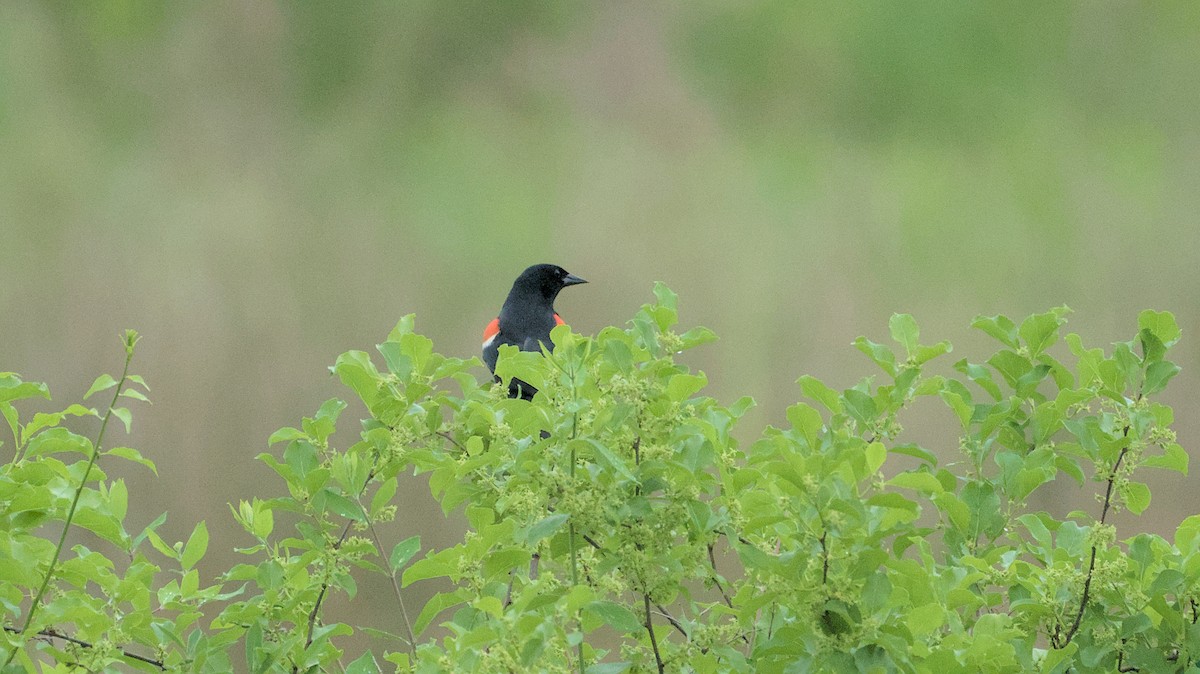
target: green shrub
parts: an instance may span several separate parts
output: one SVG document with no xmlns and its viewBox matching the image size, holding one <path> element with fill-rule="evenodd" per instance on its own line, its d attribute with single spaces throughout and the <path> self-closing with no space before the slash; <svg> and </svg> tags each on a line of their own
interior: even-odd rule
<svg viewBox="0 0 1200 674">
<path fill-rule="evenodd" d="M 0 375 L 0 409 L 13 431 L 13 456 L 1 473 L 0 596 L 5 613 L 5 657 L 12 671 L 122 670 L 370 673 L 388 669 L 423 672 L 978 672 L 1199 671 L 1200 515 L 1183 521 L 1171 542 L 1147 533 L 1118 542 L 1108 517 L 1119 508 L 1140 514 L 1151 502 L 1142 469 L 1187 470 L 1187 456 L 1171 432 L 1172 409 L 1154 400 L 1179 369 L 1165 357 L 1181 334 L 1170 313 L 1142 312 L 1135 337 L 1104 352 L 1063 331 L 1065 307 L 1014 322 L 1003 316 L 977 318 L 973 325 L 997 340 L 998 351 L 930 375 L 926 363 L 950 353 L 950 343 L 922 344 L 912 316 L 892 316 L 893 348 L 861 337 L 854 344 L 882 370 L 841 391 L 806 375 L 797 382 L 807 400 L 787 408 L 788 429 L 766 428 L 750 446 L 739 446 L 732 429 L 753 402 L 746 397 L 726 407 L 700 393 L 707 379 L 674 361 L 677 353 L 715 339 L 702 327 L 678 334 L 675 295 L 661 285 L 625 329 L 606 328 L 591 339 L 556 327 L 552 354 L 502 351 L 497 375 L 528 381 L 541 391 L 533 402 L 508 399 L 505 386 L 478 380 L 478 361 L 440 356 L 406 316 L 378 347 L 383 369 L 365 352 L 344 353 L 331 368 L 369 412 L 357 442 L 342 450 L 330 442 L 346 403 L 331 399 L 297 428 L 283 428 L 269 439 L 283 452 L 260 455 L 287 487 L 237 504 L 233 514 L 252 541 L 240 563 L 203 587 L 194 568 L 208 544 L 203 522 L 185 544 L 167 545 L 149 528 L 133 538 L 124 531 L 125 484 L 107 479 L 95 459 L 112 455 L 150 464 L 132 449 L 107 449 L 58 425 L 72 415 L 130 418 L 116 400 L 142 397 L 133 376 L 101 377 L 93 388 L 115 388 L 113 402 L 103 413 L 77 405 L 21 423 L 11 402 L 47 392 L 10 374 Z M 422 552 L 419 538 L 385 542 L 376 526 L 397 516 L 393 496 L 417 483 L 412 474 L 427 474 L 432 495 L 446 512 L 461 510 L 470 524 L 461 544 Z M 334 591 L 355 598 L 363 573 L 390 577 L 404 634 L 324 620 L 326 601 Z M 906 407 L 918 397 L 938 397 L 960 425 L 954 460 L 944 464 L 929 449 L 898 439 Z M 1096 507 L 1060 518 L 1027 508 L 1029 496 L 1061 474 L 1097 493 Z M 112 549 L 101 552 L 54 543 L 63 522 L 92 531 Z M 360 630 L 395 644 L 388 652 L 344 654 L 345 637 Z M 433 580 L 443 588 L 422 607 L 404 605 L 409 585 Z"/>
</svg>

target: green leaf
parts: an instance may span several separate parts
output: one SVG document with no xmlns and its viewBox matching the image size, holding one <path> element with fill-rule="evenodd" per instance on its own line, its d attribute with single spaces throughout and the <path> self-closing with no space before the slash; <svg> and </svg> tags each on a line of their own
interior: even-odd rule
<svg viewBox="0 0 1200 674">
<path fill-rule="evenodd" d="M 126 375 L 126 381 L 140 385 L 144 389 L 148 392 L 151 390 L 144 380 L 140 375 L 132 374 Z"/>
<path fill-rule="evenodd" d="M 544 388 L 547 368 L 546 360 L 540 352 L 522 351 L 512 345 L 501 345 L 495 370 L 495 374 L 507 385 L 514 378 L 520 379 L 538 389 Z"/>
<path fill-rule="evenodd" d="M 342 383 L 352 389 L 369 408 L 373 407 L 377 400 L 379 388 L 382 382 L 382 378 L 366 352 L 356 350 L 344 353 L 338 357 L 331 369 L 339 378 Z"/>
<path fill-rule="evenodd" d="M 395 545 L 389 558 L 389 567 L 394 574 L 408 564 L 412 557 L 420 550 L 421 544 L 419 535 L 414 535 Z"/>
<path fill-rule="evenodd" d="M 28 443 L 26 456 L 31 457 L 70 452 L 78 453 L 90 457 L 94 447 L 88 438 L 74 433 L 63 426 L 46 430 L 34 436 Z"/>
<path fill-rule="evenodd" d="M 463 556 L 463 550 L 453 547 L 430 554 L 423 558 L 412 563 L 402 574 L 402 586 L 406 587 L 417 581 L 446 576 L 457 571 L 459 563 Z"/>
<path fill-rule="evenodd" d="M 658 306 L 667 308 L 673 310 L 677 310 L 678 295 L 662 282 L 656 281 L 654 285 L 653 292 L 656 298 Z"/>
<path fill-rule="evenodd" d="M 915 471 L 900 473 L 886 483 L 891 486 L 902 488 L 912 489 L 924 493 L 936 494 L 944 492 L 944 488 L 934 475 L 930 473 L 922 471 Z"/>
<path fill-rule="evenodd" d="M 965 359 L 959 361 L 954 365 L 955 369 L 964 374 L 972 381 L 991 395 L 994 400 L 999 401 L 1003 398 L 1000 388 L 994 381 L 991 375 L 991 371 L 981 365 L 969 362 Z"/>
<path fill-rule="evenodd" d="M 709 329 L 704 327 L 696 327 L 680 335 L 681 345 L 681 350 L 687 350 L 703 344 L 718 340 L 716 333 Z"/>
<path fill-rule="evenodd" d="M 36 413 L 32 419 L 22 430 L 22 435 L 26 441 L 43 428 L 58 426 L 66 416 L 99 416 L 95 409 L 87 408 L 78 404 L 73 404 L 61 412 L 53 413 Z"/>
<path fill-rule="evenodd" d="M 1170 443 L 1164 449 L 1164 454 L 1156 456 L 1151 456 L 1144 459 L 1142 465 L 1146 467 L 1150 467 L 1161 468 L 1176 471 L 1184 475 L 1188 474 L 1189 455 L 1178 443 Z"/>
<path fill-rule="evenodd" d="M 181 567 L 185 570 L 191 569 L 204 555 L 207 549 L 209 540 L 209 536 L 205 522 L 201 521 L 195 527 L 192 533 L 184 547 L 180 560 Z"/>
<path fill-rule="evenodd" d="M 143 533 L 145 534 L 152 545 L 159 553 L 171 559 L 177 560 L 180 559 L 180 553 L 172 547 L 167 544 L 153 529 L 147 528 Z"/>
<path fill-rule="evenodd" d="M 415 328 L 415 314 L 410 313 L 403 316 L 399 319 L 397 323 L 389 333 L 388 340 L 398 342 L 402 336 L 413 333 Z"/>
<path fill-rule="evenodd" d="M 601 621 L 617 630 L 628 633 L 633 633 L 644 629 L 644 625 L 633 612 L 618 603 L 606 600 L 592 602 L 584 606 L 584 610 L 598 617 Z"/>
<path fill-rule="evenodd" d="M 1053 309 L 1047 313 L 1031 315 L 1022 322 L 1019 332 L 1021 339 L 1025 342 L 1031 357 L 1035 357 L 1055 343 L 1058 337 L 1058 328 L 1066 321 L 1062 318 L 1071 310 L 1064 306 Z"/>
<path fill-rule="evenodd" d="M 1140 514 L 1149 506 L 1151 499 L 1151 493 L 1149 487 L 1142 483 L 1129 481 L 1122 487 L 1121 492 L 1126 507 L 1134 514 Z"/>
<path fill-rule="evenodd" d="M 167 518 L 167 513 L 163 511 L 157 518 L 144 528 L 140 534 L 134 538 L 130 547 L 131 550 L 136 550 L 137 548 L 148 536 L 152 532 L 164 523 Z"/>
<path fill-rule="evenodd" d="M 259 663 L 263 663 L 264 658 L 260 653 L 262 649 L 262 632 L 261 623 L 254 621 L 247 630 L 244 637 L 245 647 L 245 655 L 249 672 L 256 674 L 262 670 Z"/>
<path fill-rule="evenodd" d="M 555 513 L 541 520 L 533 525 L 528 532 L 526 541 L 529 546 L 534 545 L 544 538 L 554 535 L 558 530 L 562 528 L 569 518 L 568 514 L 562 513 Z"/>
<path fill-rule="evenodd" d="M 523 566 L 527 567 L 531 558 L 531 551 L 518 547 L 510 547 L 492 551 L 485 555 L 482 564 L 482 569 L 485 579 L 490 579 L 502 574 L 507 576 L 510 571 Z"/>
<path fill-rule="evenodd" d="M 401 381 L 406 382 L 411 379 L 414 368 L 411 358 L 403 353 L 399 341 L 389 341 L 376 345 L 377 350 L 383 355 L 387 369 Z"/>
<path fill-rule="evenodd" d="M 888 452 L 887 448 L 880 442 L 873 442 L 868 445 L 865 452 L 867 463 L 868 471 L 873 474 L 885 463 Z"/>
<path fill-rule="evenodd" d="M 1017 325 L 1005 315 L 998 315 L 993 317 L 977 316 L 971 325 L 998 340 L 1005 345 L 1013 349 L 1019 348 Z"/>
<path fill-rule="evenodd" d="M 366 520 L 361 507 L 357 503 L 342 495 L 327 488 L 320 490 L 314 500 L 318 507 L 346 518 L 361 522 Z"/>
<path fill-rule="evenodd" d="M 953 351 L 952 343 L 944 340 L 935 344 L 918 346 L 916 351 L 912 358 L 917 365 L 921 365 L 937 357 Z"/>
<path fill-rule="evenodd" d="M 949 390 L 942 390 L 941 397 L 946 404 L 954 411 L 964 429 L 969 428 L 973 417 L 973 409 L 971 405 L 967 403 L 959 393 Z"/>
<path fill-rule="evenodd" d="M 964 502 L 951 492 L 945 492 L 933 496 L 933 500 L 938 509 L 947 516 L 952 525 L 961 531 L 966 531 L 970 523 L 970 510 Z"/>
<path fill-rule="evenodd" d="M 273 445 L 279 442 L 291 441 L 306 438 L 306 434 L 302 431 L 298 429 L 290 427 L 283 427 L 272 433 L 268 439 L 268 444 Z"/>
<path fill-rule="evenodd" d="M 1030 360 L 1013 351 L 1001 350 L 988 359 L 988 364 L 995 368 L 1004 378 L 1007 383 L 1015 389 L 1023 383 L 1022 378 L 1034 369 Z"/>
<path fill-rule="evenodd" d="M 913 457 L 926 462 L 932 466 L 936 466 L 938 461 L 936 454 L 927 449 L 912 443 L 906 443 L 904 444 L 896 445 L 889 449 L 889 453 L 904 455 Z"/>
<path fill-rule="evenodd" d="M 3 415 L 9 426 L 15 442 L 19 437 L 19 419 L 17 410 L 8 402 L 0 402 L 0 415 Z M 0 446 L 2 446 L 3 442 L 0 442 Z"/>
<path fill-rule="evenodd" d="M 682 402 L 687 399 L 700 390 L 707 384 L 707 377 L 702 373 L 697 375 L 683 374 L 677 374 L 671 377 L 667 384 L 667 393 L 669 398 L 675 402 Z"/>
<path fill-rule="evenodd" d="M 873 398 L 867 394 L 856 389 L 848 389 L 842 393 L 846 411 L 862 425 L 871 425 L 879 415 Z"/>
<path fill-rule="evenodd" d="M 150 400 L 142 393 L 135 389 L 127 388 L 119 394 L 122 397 L 126 397 L 148 403 L 152 404 Z"/>
<path fill-rule="evenodd" d="M 889 321 L 890 332 L 893 340 L 904 346 L 908 356 L 912 357 L 917 352 L 919 333 L 919 329 L 913 315 L 897 313 L 892 315 Z"/>
<path fill-rule="evenodd" d="M 0 403 L 7 403 L 18 400 L 38 397 L 50 400 L 50 394 L 46 384 L 38 382 L 22 382 L 15 373 L 5 372 L 0 374 Z"/>
<path fill-rule="evenodd" d="M 1166 388 L 1168 382 L 1181 371 L 1181 367 L 1170 361 L 1163 360 L 1150 364 L 1146 371 L 1142 392 L 1146 395 L 1150 395 L 1161 391 Z"/>
<path fill-rule="evenodd" d="M 345 670 L 345 674 L 381 674 L 378 665 L 370 651 L 367 651 L 348 665 Z"/>
<path fill-rule="evenodd" d="M 905 620 L 908 627 L 914 635 L 919 637 L 930 633 L 942 626 L 945 620 L 945 610 L 940 603 L 931 603 L 908 609 L 905 614 Z"/>
<path fill-rule="evenodd" d="M 823 428 L 823 421 L 818 411 L 804 403 L 797 403 L 786 409 L 786 417 L 796 431 L 804 437 L 809 447 L 816 448 Z"/>
<path fill-rule="evenodd" d="M 114 456 L 125 459 L 144 466 L 148 468 L 157 476 L 157 470 L 154 462 L 142 456 L 140 452 L 134 448 L 124 447 L 117 447 L 104 452 L 105 456 Z"/>
<path fill-rule="evenodd" d="M 843 409 L 839 394 L 833 389 L 814 377 L 807 375 L 803 375 L 797 381 L 804 395 L 820 403 L 834 414 L 841 413 Z"/>
<path fill-rule="evenodd" d="M 1157 338 L 1164 346 L 1169 347 L 1175 344 L 1181 336 L 1181 331 L 1173 314 L 1166 311 L 1161 312 L 1150 310 L 1140 312 L 1138 319 L 1139 329 L 1147 330 Z"/>
<path fill-rule="evenodd" d="M 110 374 L 103 374 L 97 377 L 83 397 L 84 400 L 94 394 L 116 386 L 118 382 Z"/>
<path fill-rule="evenodd" d="M 884 345 L 876 343 L 864 337 L 860 336 L 852 343 L 856 348 L 865 354 L 888 374 L 894 378 L 897 372 L 895 356 L 891 350 Z"/>
<path fill-rule="evenodd" d="M 111 407 L 111 413 L 123 422 L 127 434 L 130 432 L 132 416 L 130 411 L 126 408 L 120 407 Z"/>
<path fill-rule="evenodd" d="M 118 479 L 111 483 L 108 490 L 109 503 L 114 519 L 119 522 L 123 521 L 127 512 L 128 502 L 128 490 L 125 484 L 124 480 Z"/>
<path fill-rule="evenodd" d="M 628 661 L 618 661 L 616 662 L 608 662 L 589 665 L 585 671 L 585 674 L 622 674 L 630 669 L 632 663 Z"/>
<path fill-rule="evenodd" d="M 420 635 L 441 612 L 450 607 L 463 603 L 469 598 L 466 589 L 461 588 L 448 593 L 440 593 L 433 596 L 424 606 L 414 623 L 413 628 L 415 634 Z"/>
<path fill-rule="evenodd" d="M 373 495 L 371 501 L 370 512 L 373 519 L 378 516 L 379 512 L 390 503 L 397 491 L 398 486 L 398 482 L 397 478 L 393 477 L 382 482 Z"/>
<path fill-rule="evenodd" d="M 626 480 L 634 481 L 637 479 L 624 460 L 616 455 L 606 446 L 591 436 L 573 441 L 591 448 L 598 464 L 602 465 Z"/>
</svg>

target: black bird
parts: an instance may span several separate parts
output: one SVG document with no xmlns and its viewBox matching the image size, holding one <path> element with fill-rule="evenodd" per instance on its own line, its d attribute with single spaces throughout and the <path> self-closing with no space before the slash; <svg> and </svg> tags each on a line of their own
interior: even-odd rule
<svg viewBox="0 0 1200 674">
<path fill-rule="evenodd" d="M 568 286 L 586 283 L 584 279 L 569 273 L 558 265 L 540 264 L 527 268 L 515 281 L 497 318 L 492 320 L 484 330 L 482 349 L 483 360 L 494 374 L 500 344 L 516 345 L 521 351 L 540 351 L 542 345 L 551 350 L 553 346 L 549 334 L 554 327 L 565 322 L 555 311 L 553 304 L 560 291 Z M 514 378 L 510 384 L 509 397 L 531 400 L 537 392 L 534 387 Z"/>
</svg>

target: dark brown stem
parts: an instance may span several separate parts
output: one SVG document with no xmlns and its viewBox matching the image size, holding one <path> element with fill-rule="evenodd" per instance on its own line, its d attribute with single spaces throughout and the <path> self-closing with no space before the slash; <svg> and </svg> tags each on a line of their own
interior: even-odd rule
<svg viewBox="0 0 1200 674">
<path fill-rule="evenodd" d="M 307 624 L 306 638 L 304 647 L 305 651 L 312 643 L 315 626 L 321 605 L 327 593 L 329 585 L 329 579 L 327 576 L 322 583 L 320 591 L 309 614 Z M 352 524 L 352 520 L 346 522 L 346 524 L 339 538 L 332 548 L 337 551 L 346 539 L 350 530 Z M 292 670 L 294 674 L 298 673 L 298 666 L 293 666 Z"/>
<path fill-rule="evenodd" d="M 35 633 L 40 637 L 62 640 L 85 648 L 95 648 L 94 644 L 78 639 L 56 631 L 52 629 L 45 629 Z M 161 670 L 165 670 L 166 668 L 163 662 L 135 654 L 127 650 L 122 650 L 121 653 L 123 657 L 145 663 L 155 667 Z M 20 635 L 21 630 L 13 627 L 5 626 L 4 631 Z"/>
<path fill-rule="evenodd" d="M 690 638 L 683 625 L 660 603 L 655 603 L 654 607 L 665 620 L 685 638 Z"/>
<path fill-rule="evenodd" d="M 655 657 L 659 674 L 665 673 L 665 665 L 662 659 L 655 634 L 653 628 L 652 618 L 650 609 L 651 603 L 650 597 L 648 593 L 643 593 L 645 617 L 645 626 L 648 632 Z"/>
<path fill-rule="evenodd" d="M 829 565 L 829 558 L 828 549 L 826 543 L 827 531 L 824 531 L 819 539 L 822 550 L 823 565 L 822 578 L 822 585 L 827 584 Z"/>
<path fill-rule="evenodd" d="M 665 607 L 657 602 L 654 606 L 680 634 L 686 638 L 690 638 L 687 632 L 683 626 Z M 604 553 L 603 547 L 588 535 L 582 533 L 581 538 L 599 552 Z"/>
<path fill-rule="evenodd" d="M 1071 626 L 1059 641 L 1057 630 L 1052 643 L 1057 648 L 1063 648 L 1070 643 L 1080 627 L 1083 615 L 1090 597 L 1090 586 L 1093 576 L 1098 547 L 1094 544 L 1091 549 L 1090 559 L 1078 610 Z M 1126 446 L 1120 452 L 1108 479 L 1101 515 L 1099 523 L 1102 527 L 1105 523 L 1111 503 L 1112 495 L 1122 461 L 1130 449 Z M 1129 426 L 1125 426 L 1123 436 L 1128 437 Z"/>
<path fill-rule="evenodd" d="M 447 440 L 457 447 L 459 450 L 465 454 L 467 453 L 467 449 L 450 434 L 446 432 L 441 431 L 437 431 L 435 434 Z"/>
<path fill-rule="evenodd" d="M 1117 672 L 1133 672 L 1140 671 L 1139 668 L 1132 666 L 1124 666 L 1123 662 L 1124 648 L 1124 642 L 1122 642 L 1122 648 L 1118 652 Z"/>
<path fill-rule="evenodd" d="M 730 598 L 726 592 L 719 578 L 719 574 L 717 570 L 714 552 L 714 544 L 710 542 L 707 546 L 708 557 L 713 574 L 713 580 L 726 604 L 729 608 L 733 608 L 733 604 Z"/>
</svg>

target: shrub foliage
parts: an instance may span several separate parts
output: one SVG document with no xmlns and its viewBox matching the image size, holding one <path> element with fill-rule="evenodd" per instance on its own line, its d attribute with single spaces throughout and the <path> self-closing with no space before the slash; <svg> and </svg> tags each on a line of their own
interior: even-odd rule
<svg viewBox="0 0 1200 674">
<path fill-rule="evenodd" d="M 747 447 L 735 440 L 734 426 L 753 403 L 748 397 L 727 406 L 700 394 L 708 380 L 676 361 L 677 354 L 716 338 L 705 328 L 677 332 L 676 296 L 661 285 L 625 329 L 606 328 L 590 338 L 556 327 L 552 354 L 502 349 L 497 375 L 531 382 L 541 393 L 531 402 L 506 398 L 504 386 L 478 380 L 478 360 L 444 357 L 404 317 L 372 355 L 348 351 L 331 368 L 368 412 L 354 444 L 339 446 L 332 437 L 347 403 L 330 399 L 302 423 L 271 435 L 274 451 L 260 456 L 283 484 L 230 508 L 245 532 L 240 563 L 209 580 L 195 570 L 209 543 L 203 521 L 185 542 L 170 544 L 155 533 L 165 515 L 134 535 L 126 531 L 127 488 L 105 472 L 118 459 L 155 467 L 136 450 L 109 442 L 114 418 L 129 429 L 128 401 L 146 401 L 147 386 L 128 370 L 138 335 L 125 335 L 125 372 L 98 378 L 86 395 L 110 395 L 102 409 L 74 403 L 62 411 L 22 417 L 15 402 L 50 397 L 45 386 L 0 373 L 0 411 L 11 431 L 0 472 L 0 595 L 3 671 L 374 672 L 935 672 L 1200 671 L 1200 515 L 1183 521 L 1171 541 L 1146 532 L 1120 541 L 1108 519 L 1118 508 L 1141 514 L 1150 504 L 1145 469 L 1187 470 L 1187 456 L 1170 429 L 1173 410 L 1155 399 L 1180 369 L 1166 357 L 1181 335 L 1170 313 L 1143 311 L 1134 338 L 1103 351 L 1064 331 L 1065 307 L 1015 322 L 1003 316 L 977 318 L 972 325 L 995 339 L 997 351 L 928 373 L 928 364 L 952 351 L 949 342 L 923 343 L 913 317 L 898 313 L 888 324 L 893 347 L 861 337 L 854 343 L 879 369 L 843 391 L 806 375 L 797 381 L 805 400 L 786 409 L 787 428 L 768 427 Z M 419 538 L 385 541 L 378 525 L 396 518 L 395 494 L 424 486 L 447 512 L 461 511 L 470 525 L 460 543 L 441 550 L 423 550 Z M 389 578 L 400 634 L 338 620 L 327 608 L 334 592 L 355 600 L 364 573 Z M 921 396 L 939 399 L 960 428 L 934 451 L 901 438 L 905 407 Z M 1028 497 L 1061 476 L 1096 494 L 1095 507 L 1063 515 L 1031 510 Z M 346 636 L 365 631 L 386 648 L 347 654 Z M 87 415 L 101 419 L 94 440 L 70 429 Z M 414 607 L 409 587 L 428 583 L 441 590 Z"/>
</svg>

